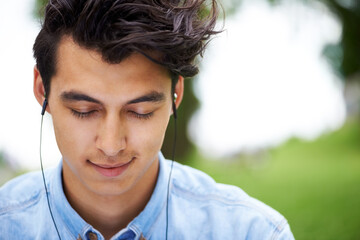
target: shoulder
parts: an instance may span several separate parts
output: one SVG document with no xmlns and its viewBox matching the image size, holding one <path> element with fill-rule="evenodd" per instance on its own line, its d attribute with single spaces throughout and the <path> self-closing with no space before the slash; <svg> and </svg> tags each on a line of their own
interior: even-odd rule
<svg viewBox="0 0 360 240">
<path fill-rule="evenodd" d="M 191 217 L 196 212 L 198 216 L 204 216 L 204 219 L 198 218 L 194 221 L 210 224 L 217 226 L 222 226 L 222 229 L 232 233 L 237 236 L 253 236 L 248 239 L 266 239 L 270 236 L 275 239 L 285 232 L 291 233 L 286 219 L 277 211 L 258 200 L 251 197 L 238 187 L 224 184 L 216 183 L 210 176 L 205 173 L 193 168 L 176 163 L 174 163 L 171 194 L 173 194 L 177 205 L 181 206 L 185 209 L 191 209 Z M 210 234 L 216 234 L 214 231 L 209 229 Z M 292 237 L 284 239 L 292 239 Z"/>
<path fill-rule="evenodd" d="M 12 179 L 0 188 L 0 233 L 7 239 L 32 239 L 43 239 L 46 234 L 48 239 L 53 239 L 52 228 L 48 228 L 49 218 L 49 212 L 47 207 L 45 207 L 47 203 L 43 180 L 41 172 L 31 172 Z M 49 181 L 51 181 L 53 171 L 47 170 L 45 174 L 48 190 L 50 189 L 49 185 Z"/>
<path fill-rule="evenodd" d="M 183 165 L 178 163 L 174 163 L 173 175 L 172 180 L 174 193 L 193 200 L 203 201 L 204 199 L 212 201 L 219 204 L 230 205 L 251 205 L 260 203 L 260 202 L 252 198 L 241 189 L 238 187 L 230 185 L 218 183 L 214 181 L 214 179 L 207 174 L 201 171 L 188 166 Z"/>
<path fill-rule="evenodd" d="M 20 176 L 13 179 L 3 185 L 0 189 L 0 217 L 5 214 L 6 214 L 26 208 L 36 203 L 39 199 L 40 195 L 44 192 L 44 188 L 42 180 L 41 172 L 32 172 Z"/>
<path fill-rule="evenodd" d="M 207 197 L 211 197 L 215 199 L 220 196 L 219 201 L 224 201 L 224 203 L 227 201 L 233 202 L 233 200 L 238 200 L 240 196 L 241 198 L 248 197 L 246 193 L 239 188 L 231 185 L 216 183 L 210 176 L 203 172 L 194 168 L 174 162 L 173 174 L 172 180 L 175 191 L 183 191 L 184 194 L 189 194 L 195 198 L 198 197 L 201 199 L 206 196 Z"/>
</svg>

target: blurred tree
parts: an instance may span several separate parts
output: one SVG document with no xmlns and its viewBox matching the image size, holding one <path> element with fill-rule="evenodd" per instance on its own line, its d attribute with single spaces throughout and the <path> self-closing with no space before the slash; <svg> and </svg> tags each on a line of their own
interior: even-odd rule
<svg viewBox="0 0 360 240">
<path fill-rule="evenodd" d="M 360 81 L 360 77 L 358 76 L 360 73 L 360 2 L 357 0 L 321 0 L 339 19 L 342 25 L 342 34 L 340 42 L 336 45 L 329 45 L 325 47 L 324 52 L 332 64 L 332 65 L 337 72 L 341 74 L 341 75 L 345 81 L 351 81 L 353 80 Z"/>
<path fill-rule="evenodd" d="M 178 111 L 177 131 L 176 156 L 176 160 L 185 160 L 194 148 L 194 144 L 190 141 L 187 134 L 188 130 L 188 123 L 191 118 L 193 114 L 199 106 L 199 102 L 194 93 L 193 82 L 195 81 L 195 77 L 190 79 L 186 79 L 185 84 L 185 97 Z M 166 158 L 171 159 L 172 157 L 173 146 L 174 136 L 174 122 L 171 120 L 168 129 L 166 133 L 164 143 L 162 148 L 162 152 Z M 34 13 L 35 17 L 41 19 L 44 13 L 44 6 L 47 4 L 48 0 L 35 0 L 35 4 Z M 235 1 L 237 0 L 230 0 Z"/>
<path fill-rule="evenodd" d="M 44 11 L 43 11 L 46 4 L 47 4 L 48 0 L 35 0 L 35 5 L 33 11 L 35 17 L 39 19 L 41 19 L 43 16 Z"/>
<path fill-rule="evenodd" d="M 347 104 L 347 110 L 348 116 L 353 117 L 360 118 L 360 4 L 359 0 L 321 0 L 338 18 L 342 24 L 342 34 L 340 42 L 336 44 L 328 44 L 324 49 L 324 55 L 325 55 L 335 71 L 345 82 L 345 88 L 344 93 Z"/>
<path fill-rule="evenodd" d="M 178 117 L 177 126 L 176 152 L 176 160 L 185 161 L 189 153 L 193 151 L 195 147 L 193 143 L 189 139 L 187 135 L 188 129 L 188 123 L 191 118 L 193 114 L 199 107 L 199 102 L 197 98 L 194 93 L 194 81 L 196 81 L 196 77 L 185 81 L 184 97 L 182 103 L 179 108 L 177 112 Z M 162 152 L 167 159 L 171 159 L 173 150 L 174 138 L 174 123 L 173 118 L 169 125 L 165 137 L 164 144 L 163 142 Z"/>
</svg>

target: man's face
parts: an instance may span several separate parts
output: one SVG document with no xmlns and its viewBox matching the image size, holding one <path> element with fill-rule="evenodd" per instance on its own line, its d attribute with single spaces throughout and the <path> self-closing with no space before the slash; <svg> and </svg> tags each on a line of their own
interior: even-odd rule
<svg viewBox="0 0 360 240">
<path fill-rule="evenodd" d="M 103 61 L 98 53 L 80 47 L 69 38 L 64 38 L 59 45 L 57 58 L 56 73 L 52 78 L 48 109 L 52 116 L 57 143 L 63 158 L 63 173 L 65 185 L 74 184 L 98 194 L 111 196 L 123 193 L 131 189 L 140 182 L 147 181 L 157 176 L 158 166 L 157 155 L 161 147 L 172 110 L 171 82 L 168 71 L 139 54 L 133 54 L 118 64 L 109 64 Z"/>
</svg>

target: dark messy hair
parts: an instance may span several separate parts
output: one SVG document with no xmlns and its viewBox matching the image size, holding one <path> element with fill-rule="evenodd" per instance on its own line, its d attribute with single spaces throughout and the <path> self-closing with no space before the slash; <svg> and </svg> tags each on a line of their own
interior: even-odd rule
<svg viewBox="0 0 360 240">
<path fill-rule="evenodd" d="M 201 55 L 211 36 L 219 32 L 214 29 L 218 12 L 216 0 L 212 0 L 208 3 L 204 0 L 137 0 L 133 1 L 123 0 L 50 0 L 45 9 L 45 15 L 41 30 L 36 38 L 33 48 L 37 66 L 42 77 L 46 94 L 50 93 L 50 79 L 56 72 L 56 53 L 61 38 L 66 35 L 71 37 L 79 46 L 99 52 L 102 56 L 103 60 L 109 63 L 115 64 L 120 62 L 134 52 L 138 52 L 167 68 L 172 76 L 192 77 L 198 73 L 198 68 L 194 62 L 196 56 Z M 157 58 L 151 58 L 151 53 L 156 53 Z"/>
</svg>

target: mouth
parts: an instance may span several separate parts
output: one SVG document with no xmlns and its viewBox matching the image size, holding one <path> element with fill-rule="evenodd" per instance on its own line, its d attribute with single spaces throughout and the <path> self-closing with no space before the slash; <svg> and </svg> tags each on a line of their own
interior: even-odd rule
<svg viewBox="0 0 360 240">
<path fill-rule="evenodd" d="M 116 177 L 120 175 L 124 172 L 125 172 L 128 167 L 133 161 L 135 157 L 128 162 L 126 163 L 113 164 L 115 165 L 107 164 L 98 164 L 94 163 L 89 160 L 86 161 L 98 172 L 102 175 L 106 177 Z"/>
</svg>

